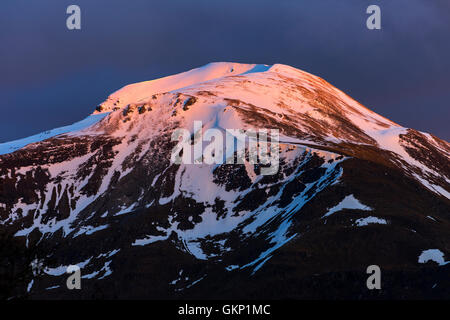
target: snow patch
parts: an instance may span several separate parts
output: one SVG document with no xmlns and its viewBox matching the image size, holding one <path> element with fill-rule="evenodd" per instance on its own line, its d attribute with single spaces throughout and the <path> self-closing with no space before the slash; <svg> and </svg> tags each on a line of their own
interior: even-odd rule
<svg viewBox="0 0 450 320">
<path fill-rule="evenodd" d="M 438 265 L 442 266 L 447 264 L 450 263 L 450 261 L 445 262 L 444 257 L 444 253 L 438 249 L 427 249 L 429 250 L 424 250 L 421 254 L 418 259 L 418 262 L 422 264 L 426 263 L 429 261 L 433 261 L 437 263 Z"/>
<path fill-rule="evenodd" d="M 239 268 L 239 265 L 230 265 L 225 268 L 227 271 L 231 271 Z"/>
<path fill-rule="evenodd" d="M 357 219 L 355 223 L 356 223 L 357 226 L 366 226 L 370 224 L 387 224 L 387 221 L 384 219 L 379 218 L 371 216 L 369 216 L 369 217 Z"/>
<path fill-rule="evenodd" d="M 327 217 L 336 212 L 340 211 L 344 209 L 356 209 L 368 211 L 374 210 L 373 209 L 363 204 L 352 195 L 349 195 L 344 198 L 339 204 L 331 208 L 322 218 L 323 218 Z"/>
</svg>

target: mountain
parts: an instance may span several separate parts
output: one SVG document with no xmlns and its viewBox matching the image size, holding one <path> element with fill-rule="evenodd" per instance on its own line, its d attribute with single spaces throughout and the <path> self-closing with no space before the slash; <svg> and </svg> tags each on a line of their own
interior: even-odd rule
<svg viewBox="0 0 450 320">
<path fill-rule="evenodd" d="M 285 65 L 264 65 L 229 63 L 211 63 L 197 69 L 164 78 L 129 85 L 113 93 L 85 121 L 22 140 L 0 145 L 0 250 L 1 295 L 5 298 L 55 299 L 176 298 L 227 298 L 306 299 L 450 298 L 450 144 L 430 134 L 403 127 L 369 110 L 321 78 Z M 183 127 L 194 137 L 210 129 L 279 130 L 279 166 L 274 174 L 262 175 L 263 165 L 246 160 L 243 164 L 172 163 L 171 154 L 176 142 L 171 139 L 173 131 Z M 66 269 L 70 264 L 81 267 L 82 290 L 68 290 Z M 382 290 L 369 290 L 366 285 L 369 265 L 378 265 L 382 273 Z M 195 128 L 194 121 L 201 121 L 202 129 Z"/>
</svg>

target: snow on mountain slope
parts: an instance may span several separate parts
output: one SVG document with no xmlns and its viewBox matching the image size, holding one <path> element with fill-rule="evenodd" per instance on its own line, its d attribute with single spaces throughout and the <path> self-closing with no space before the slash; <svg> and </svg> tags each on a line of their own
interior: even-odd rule
<svg viewBox="0 0 450 320">
<path fill-rule="evenodd" d="M 142 158 L 152 137 L 156 137 L 169 128 L 183 127 L 194 133 L 194 121 L 203 121 L 202 131 L 212 128 L 221 129 L 276 128 L 280 130 L 282 142 L 297 145 L 305 145 L 358 157 L 366 157 L 365 153 L 352 150 L 366 145 L 394 154 L 387 159 L 400 167 L 432 191 L 450 198 L 448 187 L 450 178 L 446 172 L 429 165 L 429 161 L 424 162 L 414 158 L 413 148 L 405 149 L 406 144 L 411 145 L 411 141 L 407 140 L 408 130 L 372 112 L 320 78 L 288 66 L 278 64 L 273 66 L 249 64 L 225 63 L 212 63 L 202 67 L 169 77 L 129 85 L 115 92 L 102 104 L 102 108 L 86 119 L 73 125 L 49 131 L 43 134 L 1 145 L 3 153 L 20 148 L 27 144 L 40 141 L 55 136 L 62 138 L 89 135 L 107 135 L 121 141 L 113 147 L 114 159 L 104 175 L 96 197 L 85 197 L 86 205 L 106 191 L 115 173 L 120 172 L 119 178 L 126 176 L 133 168 L 131 163 L 124 171 L 126 161 L 133 153 L 137 159 Z M 448 165 L 450 151 L 449 144 L 430 135 L 416 132 L 414 138 L 424 138 L 422 143 L 429 144 L 439 150 L 444 166 Z M 81 163 L 96 153 L 88 154 L 82 158 L 71 160 L 74 164 L 45 165 L 54 178 L 69 167 L 76 171 Z M 67 233 L 70 229 L 67 222 L 52 223 L 50 230 L 56 230 L 63 224 Z M 197 168 L 196 176 L 203 176 L 202 170 Z M 71 213 L 71 221 L 77 217 L 77 213 Z M 198 189 L 191 192 L 200 197 Z M 30 231 L 41 223 L 37 221 Z M 206 197 L 212 197 L 208 190 Z M 168 200 L 177 197 L 175 193 Z M 204 180 L 211 180 L 206 175 Z M 85 186 L 81 182 L 80 189 Z"/>
<path fill-rule="evenodd" d="M 429 189 L 450 198 L 448 187 L 449 176 L 439 168 L 432 168 L 433 164 L 426 159 L 418 160 L 404 147 L 421 140 L 439 150 L 442 165 L 448 164 L 450 144 L 430 135 L 416 131 L 410 134 L 411 129 L 405 128 L 369 110 L 342 92 L 320 78 L 289 66 L 277 64 L 272 66 L 229 63 L 212 63 L 200 68 L 165 78 L 129 85 L 117 91 L 98 107 L 97 112 L 108 112 L 123 109 L 139 109 L 154 105 L 171 105 L 157 116 L 145 117 L 140 121 L 132 120 L 133 126 L 146 131 L 151 123 L 170 116 L 180 119 L 185 127 L 192 131 L 194 121 L 202 120 L 205 129 L 210 128 L 278 128 L 281 132 L 281 141 L 310 145 L 317 147 L 336 148 L 353 156 L 361 156 L 354 154 L 355 145 L 368 145 L 392 153 L 394 157 L 387 155 L 388 160 L 401 166 Z M 125 130 L 120 132 L 115 129 L 116 135 L 128 134 L 128 125 L 120 126 Z M 196 104 L 194 108 L 184 111 L 187 102 Z"/>
<path fill-rule="evenodd" d="M 383 189 L 388 186 L 407 199 L 418 199 L 416 207 L 432 210 L 433 216 L 445 221 L 443 211 L 450 196 L 449 144 L 431 135 L 405 128 L 369 110 L 320 78 L 288 66 L 277 64 L 272 66 L 230 63 L 212 63 L 200 68 L 169 77 L 129 85 L 115 92 L 87 119 L 75 125 L 53 130 L 45 136 L 8 144 L 16 151 L 0 155 L 0 224 L 17 238 L 24 239 L 27 247 L 41 246 L 48 271 L 85 260 L 83 267 L 90 280 L 129 276 L 121 264 L 142 252 L 169 252 L 191 267 L 190 281 L 174 281 L 180 275 L 177 264 L 161 271 L 174 273 L 172 279 L 163 278 L 170 290 L 179 292 L 207 281 L 213 273 L 261 272 L 284 247 L 323 227 L 343 227 L 345 232 L 356 226 L 358 230 L 376 226 L 391 236 L 399 233 L 389 228 L 417 229 L 431 222 L 398 199 L 398 207 L 390 207 L 390 191 Z M 261 167 L 246 160 L 242 165 L 212 164 L 175 164 L 170 161 L 171 151 L 175 144 L 170 135 L 178 128 L 185 128 L 194 136 L 209 129 L 276 129 L 280 130 L 279 171 L 271 176 L 260 175 Z M 47 274 L 42 281 L 46 289 L 58 285 L 55 275 Z M 446 242 L 435 235 L 427 241 L 443 249 Z M 207 264 L 200 274 L 191 265 Z M 425 238 L 415 241 L 415 251 L 420 249 Z M 446 228 L 443 224 L 432 231 L 437 234 Z M 39 283 L 36 278 L 30 291 L 37 290 Z M 202 121 L 202 127 L 195 127 L 195 121 Z"/>
<path fill-rule="evenodd" d="M 1 145 L 3 153 L 20 148 L 24 145 L 56 136 L 62 139 L 68 138 L 106 135 L 120 141 L 112 147 L 114 158 L 104 172 L 95 196 L 82 196 L 78 201 L 77 209 L 72 212 L 69 222 L 75 220 L 79 211 L 107 190 L 115 173 L 119 173 L 119 179 L 126 176 L 133 168 L 133 164 L 125 164 L 132 154 L 136 159 L 142 159 L 152 138 L 179 127 L 188 129 L 194 134 L 194 121 L 203 121 L 202 131 L 212 128 L 221 129 L 276 128 L 280 130 L 282 142 L 297 145 L 304 145 L 357 157 L 367 157 L 359 148 L 369 146 L 393 155 L 388 157 L 388 161 L 399 166 L 409 175 L 434 192 L 450 198 L 449 188 L 450 176 L 440 168 L 448 166 L 449 144 L 430 135 L 414 131 L 412 139 L 405 139 L 410 129 L 404 128 L 372 112 L 320 78 L 288 66 L 278 64 L 273 66 L 249 64 L 225 63 L 212 63 L 184 73 L 155 80 L 128 85 L 112 94 L 102 105 L 101 113 L 97 110 L 93 115 L 74 125 L 52 130 L 40 135 Z M 54 178 L 68 169 L 76 170 L 70 174 L 75 177 L 82 163 L 93 156 L 94 152 L 61 164 L 44 164 Z M 422 147 L 426 144 L 439 150 L 438 159 L 416 158 L 415 140 L 421 140 Z M 42 230 L 57 230 L 63 225 L 66 232 L 70 232 L 70 223 L 63 221 L 49 225 L 36 220 L 34 225 L 29 227 L 30 232 L 36 227 Z M 188 192 L 196 195 L 198 202 L 212 197 L 211 190 L 207 190 L 202 198 L 199 188 Z M 193 176 L 204 176 L 205 181 L 212 180 L 201 167 L 190 169 L 197 171 Z M 177 196 L 178 189 L 165 201 L 169 201 Z M 53 187 L 47 186 L 47 202 Z M 19 202 L 13 207 L 16 211 L 24 205 Z M 79 186 L 80 192 L 87 182 L 81 182 Z M 440 160 L 442 166 L 434 167 L 429 163 L 439 164 Z M 27 234 L 26 229 L 18 234 Z M 186 169 L 177 169 L 179 173 Z"/>
<path fill-rule="evenodd" d="M 185 72 L 175 75 L 169 76 L 162 78 L 128 85 L 110 95 L 107 100 L 100 105 L 97 112 L 103 112 L 108 111 L 125 106 L 130 103 L 137 103 L 146 101 L 150 99 L 151 95 L 155 94 L 168 92 L 215 79 L 219 79 L 227 76 L 248 74 L 255 72 L 263 72 L 269 69 L 269 65 L 247 64 L 218 62 L 210 63 L 204 66 Z"/>
<path fill-rule="evenodd" d="M 109 96 L 107 100 L 101 104 L 96 112 L 102 112 L 120 109 L 130 104 L 142 104 L 148 102 L 154 95 L 169 92 L 190 93 L 215 92 L 219 93 L 221 98 L 233 99 L 237 96 L 244 102 L 270 111 L 291 114 L 304 113 L 309 117 L 330 122 L 337 119 L 329 119 L 326 110 L 331 109 L 336 112 L 346 111 L 348 116 L 363 130 L 374 130 L 382 128 L 399 127 L 396 124 L 363 107 L 355 101 L 320 78 L 294 68 L 285 65 L 277 64 L 272 66 L 264 65 L 229 63 L 210 63 L 208 65 L 179 74 L 159 79 L 128 85 Z M 324 95 L 313 101 L 309 100 L 319 94 Z M 337 102 L 337 106 L 330 106 L 331 102 Z M 272 85 L 281 90 L 271 90 Z M 333 101 L 326 101 L 333 97 Z"/>
<path fill-rule="evenodd" d="M 0 143 L 0 155 L 10 153 L 20 149 L 24 147 L 29 144 L 34 143 L 48 139 L 58 135 L 66 133 L 79 131 L 89 127 L 96 123 L 105 117 L 108 114 L 93 114 L 82 120 L 71 125 L 66 126 L 46 131 L 29 137 L 9 142 L 4 143 Z"/>
</svg>

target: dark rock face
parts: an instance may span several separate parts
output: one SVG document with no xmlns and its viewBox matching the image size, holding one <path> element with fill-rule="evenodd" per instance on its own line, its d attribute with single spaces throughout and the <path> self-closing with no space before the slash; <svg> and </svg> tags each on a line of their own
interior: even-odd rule
<svg viewBox="0 0 450 320">
<path fill-rule="evenodd" d="M 231 77 L 218 84 L 211 83 L 185 93 L 151 95 L 150 99 L 115 110 L 95 127 L 95 132 L 73 135 L 62 135 L 30 145 L 13 153 L 0 156 L 0 298 L 59 299 L 115 299 L 119 298 L 190 299 L 246 298 L 251 299 L 402 299 L 450 299 L 450 216 L 450 201 L 445 192 L 450 192 L 449 143 L 410 129 L 398 135 L 399 143 L 405 152 L 404 157 L 388 149 L 354 124 L 342 105 L 356 115 L 362 113 L 319 81 L 315 89 L 287 76 L 269 75 L 264 85 L 239 75 Z M 171 141 L 172 131 L 187 124 L 190 114 L 207 103 L 223 106 L 219 113 L 241 118 L 246 128 L 277 128 L 283 136 L 306 141 L 279 144 L 279 172 L 269 176 L 260 175 L 260 166 L 250 164 L 193 165 L 170 163 L 170 153 L 176 142 Z M 230 83 L 250 90 L 265 89 L 281 82 L 285 96 L 297 94 L 314 107 L 320 118 L 294 110 L 281 98 L 278 103 L 287 112 L 281 113 L 261 108 L 238 97 L 219 98 Z M 82 290 L 67 290 L 65 267 L 75 264 L 81 267 Z M 366 267 L 377 264 L 382 269 L 382 290 L 368 290 Z M 422 252 L 437 248 L 442 255 L 443 263 L 419 261 Z M 385 123 L 374 120 L 381 127 L 388 127 Z M 324 119 L 332 119 L 332 127 Z"/>
</svg>

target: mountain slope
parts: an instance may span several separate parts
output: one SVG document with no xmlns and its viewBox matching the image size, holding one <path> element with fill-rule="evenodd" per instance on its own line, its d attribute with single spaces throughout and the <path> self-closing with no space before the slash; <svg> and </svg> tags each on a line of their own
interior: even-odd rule
<svg viewBox="0 0 450 320">
<path fill-rule="evenodd" d="M 0 219 L 4 242 L 27 252 L 25 261 L 15 261 L 4 269 L 10 280 L 3 291 L 6 297 L 29 295 L 36 298 L 197 297 L 307 298 L 336 297 L 368 298 L 381 297 L 449 297 L 448 285 L 450 246 L 450 144 L 431 135 L 402 127 L 364 107 L 320 78 L 285 65 L 249 65 L 233 63 L 213 63 L 178 75 L 130 85 L 112 94 L 93 114 L 98 120 L 87 128 L 75 129 L 0 156 Z M 171 164 L 170 155 L 175 143 L 170 139 L 174 129 L 185 128 L 195 135 L 194 121 L 201 121 L 203 134 L 207 129 L 276 129 L 280 130 L 279 169 L 276 175 L 261 175 L 261 166 L 249 164 Z M 376 263 L 386 272 L 385 290 L 377 293 L 367 290 L 365 268 Z M 83 287 L 82 291 L 68 291 L 65 286 L 65 266 L 77 263 L 82 269 Z M 438 250 L 443 256 L 441 265 L 423 264 L 419 258 L 426 250 Z M 23 269 L 21 277 L 13 273 Z"/>
</svg>

